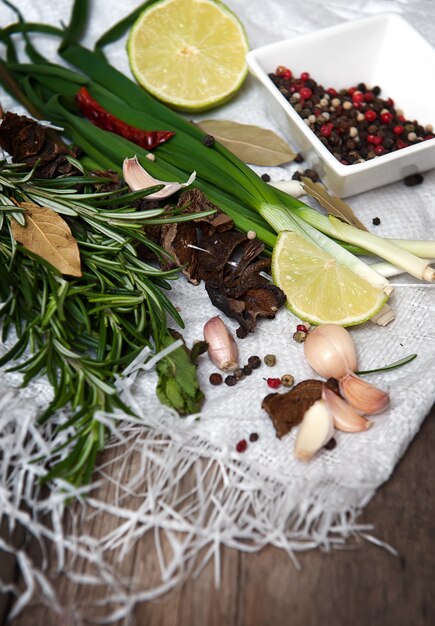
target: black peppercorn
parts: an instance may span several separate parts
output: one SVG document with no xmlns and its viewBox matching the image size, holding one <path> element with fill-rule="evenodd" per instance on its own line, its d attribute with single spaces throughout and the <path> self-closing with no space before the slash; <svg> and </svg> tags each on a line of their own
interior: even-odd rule
<svg viewBox="0 0 435 626">
<path fill-rule="evenodd" d="M 212 373 L 209 378 L 209 382 L 213 385 L 218 385 L 222 384 L 223 380 L 222 376 L 220 373 L 214 372 L 216 373 Z"/>
<path fill-rule="evenodd" d="M 258 433 L 251 433 L 249 437 L 249 441 L 252 442 L 256 442 L 259 438 L 259 437 Z"/>
<path fill-rule="evenodd" d="M 252 367 L 250 365 L 246 365 L 241 369 L 243 369 L 243 373 L 247 376 L 251 375 L 252 373 Z"/>
<path fill-rule="evenodd" d="M 236 385 L 237 381 L 236 377 L 232 375 L 228 375 L 225 379 L 225 384 L 229 386 L 233 386 Z"/>
<path fill-rule="evenodd" d="M 248 364 L 252 369 L 256 369 L 260 367 L 261 365 L 261 358 L 255 355 L 254 356 L 250 356 L 248 359 Z"/>
<path fill-rule="evenodd" d="M 266 173 L 265 173 L 261 175 L 261 179 L 266 182 L 269 182 L 270 180 L 270 175 Z"/>
<path fill-rule="evenodd" d="M 335 439 L 333 438 L 332 438 L 325 444 L 324 448 L 329 451 L 334 449 L 336 447 L 337 443 Z"/>
<path fill-rule="evenodd" d="M 378 225 L 382 222 L 381 221 L 379 217 L 376 217 L 372 219 L 373 226 L 374 225 Z"/>
<path fill-rule="evenodd" d="M 204 135 L 202 138 L 202 142 L 205 146 L 210 147 L 211 147 L 214 145 L 215 141 L 214 137 L 211 135 Z"/>
<path fill-rule="evenodd" d="M 404 178 L 404 184 L 407 186 L 414 186 L 418 185 L 422 183 L 424 179 L 422 175 L 418 173 L 407 176 L 407 177 Z"/>
</svg>

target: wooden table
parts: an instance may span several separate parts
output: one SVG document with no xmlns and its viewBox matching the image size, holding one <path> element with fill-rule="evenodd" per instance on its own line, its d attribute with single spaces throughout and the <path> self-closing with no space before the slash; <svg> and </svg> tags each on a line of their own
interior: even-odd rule
<svg viewBox="0 0 435 626">
<path fill-rule="evenodd" d="M 326 554 L 315 550 L 300 555 L 301 570 L 297 571 L 283 552 L 271 547 L 252 555 L 225 548 L 222 552 L 222 585 L 220 590 L 215 590 L 213 568 L 211 564 L 196 578 L 155 601 L 141 604 L 134 610 L 138 626 L 309 626 L 427 626 L 435 624 L 435 500 L 433 461 L 435 450 L 435 406 L 388 483 L 381 488 L 362 514 L 361 520 L 375 525 L 374 535 L 400 551 L 398 556 L 364 541 L 350 543 L 346 548 Z M 29 608 L 12 622 L 11 626 L 72 626 L 76 624 L 71 607 L 86 596 L 70 584 L 59 578 L 56 588 L 66 609 L 64 617 L 55 616 L 42 606 Z M 142 575 L 151 577 L 157 570 L 156 562 L 150 557 L 141 561 Z M 0 605 L 0 624 L 7 610 L 7 604 Z M 0 567 L 12 569 L 13 563 L 2 559 Z"/>
</svg>

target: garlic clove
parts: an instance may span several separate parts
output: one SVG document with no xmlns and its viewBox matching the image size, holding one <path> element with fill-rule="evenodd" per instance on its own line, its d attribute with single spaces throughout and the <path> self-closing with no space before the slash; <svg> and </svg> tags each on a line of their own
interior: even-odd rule
<svg viewBox="0 0 435 626">
<path fill-rule="evenodd" d="M 145 199 L 163 199 L 173 194 L 183 188 L 191 184 L 196 179 L 196 172 L 192 173 L 187 182 L 183 183 L 163 181 L 153 178 L 140 164 L 136 156 L 124 159 L 123 166 L 123 176 L 126 183 L 132 191 L 136 191 L 157 185 L 163 184 L 164 188 L 154 193 L 148 195 Z"/>
<path fill-rule="evenodd" d="M 322 399 L 315 401 L 306 412 L 297 433 L 295 445 L 295 456 L 299 459 L 305 461 L 309 460 L 332 438 L 334 430 L 332 418 L 323 400 Z"/>
<path fill-rule="evenodd" d="M 357 358 L 356 347 L 350 334 L 346 329 L 338 325 L 332 324 L 323 324 L 310 331 L 307 336 L 304 342 L 304 351 L 305 357 L 314 371 L 324 378 L 334 378 L 339 379 L 346 375 L 349 370 L 354 371 L 357 369 Z"/>
<path fill-rule="evenodd" d="M 233 370 L 237 368 L 238 364 L 238 351 L 236 342 L 226 326 L 219 316 L 215 316 L 206 322 L 203 329 L 204 339 L 208 344 L 208 355 L 211 361 L 220 369 L 224 371 Z"/>
<path fill-rule="evenodd" d="M 363 414 L 371 415 L 379 413 L 386 409 L 390 401 L 389 394 L 373 385 L 352 372 L 348 372 L 339 382 L 340 393 L 357 411 Z"/>
<path fill-rule="evenodd" d="M 322 398 L 333 420 L 333 423 L 336 429 L 345 432 L 361 432 L 367 430 L 373 425 L 372 421 L 368 420 L 360 415 L 344 400 L 325 384 L 324 383 L 322 391 Z"/>
</svg>

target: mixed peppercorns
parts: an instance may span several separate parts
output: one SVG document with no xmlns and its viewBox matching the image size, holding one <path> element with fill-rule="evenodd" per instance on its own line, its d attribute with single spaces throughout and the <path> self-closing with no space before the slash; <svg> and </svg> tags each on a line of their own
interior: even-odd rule
<svg viewBox="0 0 435 626">
<path fill-rule="evenodd" d="M 406 119 L 401 110 L 395 108 L 394 101 L 390 98 L 384 99 L 380 97 L 381 87 L 375 86 L 370 88 L 363 83 L 338 91 L 333 88 L 325 88 L 312 79 L 308 72 L 303 72 L 299 77 L 295 77 L 290 69 L 280 65 L 268 76 L 295 110 L 330 152 L 342 163 L 346 165 L 360 163 L 391 152 L 435 138 L 431 124 L 424 126 L 417 121 Z"/>
</svg>

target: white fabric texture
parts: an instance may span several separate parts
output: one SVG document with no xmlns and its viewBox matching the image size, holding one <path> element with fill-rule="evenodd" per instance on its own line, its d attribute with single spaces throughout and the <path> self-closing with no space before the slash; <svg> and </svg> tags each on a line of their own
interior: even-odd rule
<svg viewBox="0 0 435 626">
<path fill-rule="evenodd" d="M 415 352 L 419 357 L 404 367 L 367 378 L 391 394 L 391 408 L 375 418 L 375 427 L 361 434 L 336 433 L 337 447 L 319 455 L 307 464 L 294 459 L 294 432 L 278 440 L 273 425 L 261 407 L 262 398 L 270 391 L 263 378 L 291 373 L 297 382 L 315 376 L 303 357 L 303 346 L 291 339 L 298 320 L 286 310 L 281 310 L 274 320 L 261 321 L 254 335 L 238 342 L 242 365 L 252 355 L 276 354 L 278 362 L 274 368 L 261 367 L 234 387 L 209 385 L 208 376 L 216 369 L 205 356 L 200 359 L 199 376 L 206 399 L 200 420 L 189 418 L 183 420 L 159 403 L 155 395 L 156 373 L 137 369 L 120 388 L 125 400 L 133 403 L 141 419 L 100 416 L 113 429 L 115 446 L 119 445 L 118 471 L 111 474 L 109 467 L 100 468 L 95 479 L 116 488 L 97 487 L 73 514 L 75 522 L 64 529 L 61 522 L 69 495 L 61 483 L 47 496 L 34 487 L 41 470 L 28 460 L 53 448 L 60 440 L 47 442 L 50 428 L 40 431 L 33 425 L 36 412 L 50 398 L 50 387 L 42 380 L 22 391 L 15 376 L 3 374 L 0 391 L 0 517 L 6 516 L 11 526 L 19 522 L 43 544 L 51 539 L 56 547 L 51 566 L 34 564 L 22 550 L 17 555 L 25 586 L 14 590 L 20 599 L 14 607 L 16 612 L 29 601 L 35 590 L 56 609 L 50 577 L 60 569 L 79 584 L 91 584 L 103 579 L 120 604 L 119 617 L 127 616 L 135 602 L 155 597 L 201 567 L 202 561 L 195 561 L 201 548 L 207 547 L 204 563 L 214 556 L 218 580 L 220 544 L 256 551 L 268 542 L 287 550 L 291 559 L 298 550 L 319 547 L 326 549 L 345 540 L 353 531 L 365 534 L 368 529 L 358 526 L 357 515 L 379 487 L 389 477 L 435 401 L 435 288 L 401 276 L 390 281 L 397 286 L 390 301 L 397 318 L 384 329 L 369 322 L 351 330 L 358 349 L 359 369 L 378 367 Z M 252 48 L 355 18 L 387 10 L 398 12 L 435 46 L 435 6 L 426 0 L 336 0 L 332 1 L 228 0 L 227 5 L 242 19 Z M 435 238 L 435 171 L 429 171 L 420 186 L 408 188 L 401 181 L 347 200 L 366 227 L 371 228 L 373 216 L 382 220 L 375 233 L 396 238 Z M 151 586 L 144 580 L 120 584 L 116 576 L 124 553 L 133 550 L 148 529 L 162 530 L 173 549 L 171 557 L 161 558 L 161 585 Z M 227 118 L 280 131 L 268 113 L 266 94 L 250 75 L 238 95 L 229 103 L 203 117 Z M 179 278 L 170 296 L 187 323 L 183 335 L 188 345 L 201 338 L 204 322 L 220 312 L 211 304 L 202 286 L 194 287 Z M 86 43 L 92 44 L 99 35 L 139 4 L 134 0 L 94 0 Z M 16 1 L 27 20 L 57 24 L 69 20 L 70 0 Z M 104 537 L 93 537 L 86 524 L 100 510 L 110 517 L 112 531 Z M 181 499 L 176 485 L 189 468 L 196 472 L 196 482 L 191 494 L 195 501 Z M 130 75 L 123 41 L 107 49 L 113 65 Z M 258 172 L 268 172 L 273 180 L 291 177 L 297 166 L 293 164 L 277 168 L 256 168 Z M 80 557 L 92 564 L 92 581 L 79 574 L 69 557 Z M 256 431 L 260 438 L 242 455 L 235 451 L 236 442 Z M 15 20 L 11 9 L 1 6 L 0 27 Z M 2 108 L 23 112 L 0 90 Z M 41 51 L 52 49 L 53 44 L 48 38 L 37 37 Z M 110 552 L 120 547 L 119 560 L 109 567 Z M 224 320 L 234 333 L 237 326 L 232 320 Z M 12 546 L 1 541 L 0 549 L 13 550 Z M 135 460 L 130 473 L 125 469 L 133 456 Z M 39 516 L 48 511 L 51 524 Z M 104 618 L 115 617 L 108 606 Z M 33 510 L 31 517 L 19 506 Z M 147 479 L 149 491 L 141 492 Z M 141 498 L 128 500 L 132 493 Z M 127 451 L 120 445 L 128 441 Z"/>
</svg>

